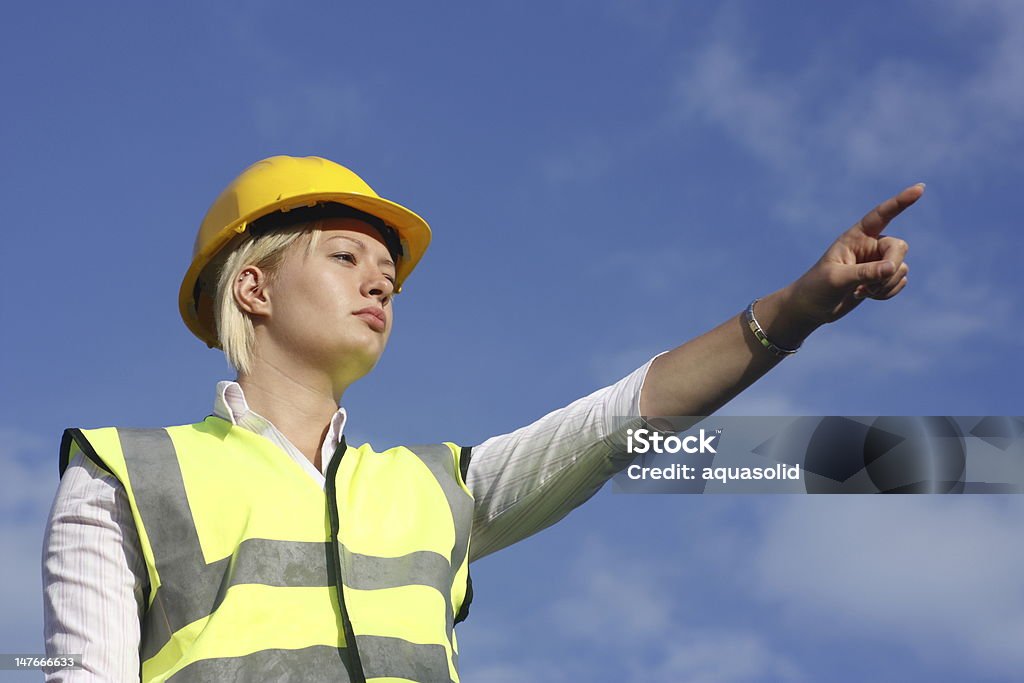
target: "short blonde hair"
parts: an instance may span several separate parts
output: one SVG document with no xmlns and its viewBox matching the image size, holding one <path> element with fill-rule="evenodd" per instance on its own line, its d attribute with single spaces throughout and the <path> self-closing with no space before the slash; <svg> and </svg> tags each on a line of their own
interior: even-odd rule
<svg viewBox="0 0 1024 683">
<path fill-rule="evenodd" d="M 254 356 L 255 330 L 253 320 L 239 305 L 234 295 L 234 284 L 245 267 L 255 266 L 266 274 L 269 281 L 273 281 L 290 248 L 305 237 L 307 255 L 316 247 L 321 231 L 321 220 L 293 225 L 254 237 L 248 237 L 229 253 L 221 266 L 217 280 L 214 310 L 218 339 L 229 363 L 241 374 L 249 373 L 252 369 Z"/>
</svg>

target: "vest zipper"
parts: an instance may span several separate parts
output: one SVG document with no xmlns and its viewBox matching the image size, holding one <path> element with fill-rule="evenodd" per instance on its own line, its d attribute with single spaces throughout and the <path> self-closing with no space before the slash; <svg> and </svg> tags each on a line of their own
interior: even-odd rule
<svg viewBox="0 0 1024 683">
<path fill-rule="evenodd" d="M 336 478 L 341 460 L 347 448 L 344 436 L 342 437 L 327 470 L 325 490 L 328 504 L 331 528 L 331 537 L 332 551 L 330 555 L 332 562 L 334 575 L 349 661 L 351 667 L 352 683 L 365 683 L 366 679 L 358 651 L 355 635 L 345 605 L 342 575 L 342 561 L 339 534 L 340 525 L 336 489 Z"/>
</svg>

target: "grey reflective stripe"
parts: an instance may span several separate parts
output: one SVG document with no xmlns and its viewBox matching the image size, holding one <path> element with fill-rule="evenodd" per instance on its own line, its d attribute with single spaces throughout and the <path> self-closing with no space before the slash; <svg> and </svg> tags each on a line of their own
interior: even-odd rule
<svg viewBox="0 0 1024 683">
<path fill-rule="evenodd" d="M 394 558 L 386 558 L 355 553 L 342 546 L 342 552 L 351 560 L 345 564 L 347 571 L 343 577 L 344 584 L 349 588 L 363 590 L 383 589 L 416 584 L 430 586 L 443 595 L 450 592 L 451 584 L 437 583 L 452 574 L 448 558 L 431 551 L 418 551 Z"/>
<path fill-rule="evenodd" d="M 142 661 L 148 660 L 162 649 L 174 632 L 199 619 L 209 616 L 219 606 L 231 585 L 254 583 L 277 586 L 325 587 L 331 585 L 325 562 L 331 546 L 325 542 L 301 542 L 248 539 L 242 542 L 234 555 L 206 564 L 201 561 L 203 555 L 173 443 L 165 430 L 118 429 L 118 433 L 137 506 L 152 548 L 161 583 L 144 618 L 140 654 Z"/>
<path fill-rule="evenodd" d="M 347 683 L 350 679 L 347 673 L 349 664 L 347 649 L 324 646 L 314 646 L 298 650 L 267 649 L 240 657 L 203 659 L 186 666 L 167 680 L 173 683 L 208 683 L 212 681 L 288 681 L 318 683 Z M 447 683 L 451 681 L 445 647 L 438 645 L 422 645 L 395 638 L 376 636 L 357 636 L 359 651 L 368 653 L 376 661 L 386 662 L 382 670 L 374 672 L 373 677 L 389 677 L 402 678 L 421 683 Z"/>
<path fill-rule="evenodd" d="M 328 542 L 298 542 L 251 538 L 242 541 L 233 557 L 237 569 L 230 575 L 230 585 L 245 584 L 259 584 L 284 587 L 323 587 L 331 585 L 326 559 L 331 547 Z M 228 558 L 217 562 L 226 562 Z"/>
<path fill-rule="evenodd" d="M 203 659 L 190 664 L 167 679 L 170 683 L 209 683 L 213 681 L 279 681 L 301 683 L 349 683 L 347 650 L 328 646 L 313 646 L 297 650 L 267 649 L 239 657 Z"/>
<path fill-rule="evenodd" d="M 449 447 L 443 444 L 406 447 L 415 453 L 428 467 L 444 493 L 449 504 L 455 524 L 456 542 L 452 552 L 451 565 L 454 570 L 461 566 L 467 554 L 474 509 L 474 502 L 470 495 L 459 486 L 455 466 L 455 460 Z"/>
<path fill-rule="evenodd" d="M 474 502 L 471 496 L 458 485 L 455 459 L 450 448 L 442 443 L 409 447 L 428 467 L 438 483 L 447 499 L 455 523 L 456 540 L 450 560 L 452 577 L 467 559 L 467 555 L 474 510 Z M 446 633 L 449 643 L 453 645 L 453 636 L 455 612 L 449 588 L 444 593 L 446 605 Z M 453 660 L 453 664 L 457 665 L 457 660 Z M 468 593 L 463 599 L 469 598 Z M 452 651 L 454 656 L 454 645 Z"/>
<path fill-rule="evenodd" d="M 373 672 L 367 672 L 367 679 L 382 677 L 390 677 L 403 678 L 420 683 L 449 683 L 451 679 L 446 648 L 440 645 L 415 644 L 399 638 L 379 636 L 356 635 L 359 653 L 364 663 L 373 662 Z"/>
</svg>

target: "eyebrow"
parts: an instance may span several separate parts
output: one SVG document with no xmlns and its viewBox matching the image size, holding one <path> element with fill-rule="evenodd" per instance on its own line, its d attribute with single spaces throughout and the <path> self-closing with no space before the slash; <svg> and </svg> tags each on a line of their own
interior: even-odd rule
<svg viewBox="0 0 1024 683">
<path fill-rule="evenodd" d="M 329 242 L 330 240 L 341 239 L 346 240 L 353 243 L 359 247 L 362 251 L 366 252 L 367 250 L 365 243 L 361 240 L 347 235 L 333 235 L 324 240 Z M 396 267 L 394 261 L 389 258 L 385 258 L 378 261 L 378 265 L 387 265 L 392 267 Z"/>
</svg>

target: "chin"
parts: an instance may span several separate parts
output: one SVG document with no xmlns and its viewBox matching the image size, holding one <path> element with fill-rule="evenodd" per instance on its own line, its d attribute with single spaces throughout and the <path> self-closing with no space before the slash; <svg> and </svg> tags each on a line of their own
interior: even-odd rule
<svg viewBox="0 0 1024 683">
<path fill-rule="evenodd" d="M 360 379 L 370 373 L 380 360 L 383 352 L 383 346 L 374 346 L 370 348 L 363 347 L 354 349 L 350 347 L 340 351 L 335 357 L 341 361 L 335 364 L 335 370 L 332 374 L 347 384 Z"/>
</svg>

